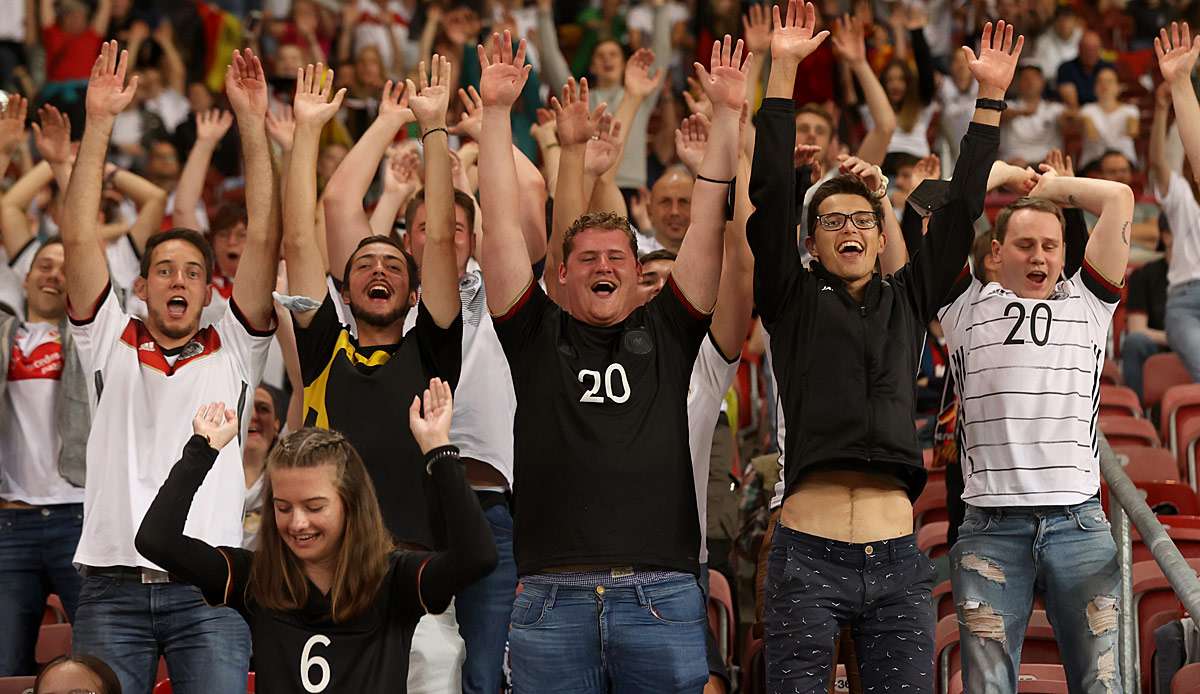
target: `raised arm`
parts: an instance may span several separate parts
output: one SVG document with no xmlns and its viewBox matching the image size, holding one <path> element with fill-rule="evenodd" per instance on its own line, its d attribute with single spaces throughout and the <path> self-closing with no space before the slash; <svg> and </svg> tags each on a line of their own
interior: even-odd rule
<svg viewBox="0 0 1200 694">
<path fill-rule="evenodd" d="M 1078 207 L 1099 216 L 1087 244 L 1084 261 L 1115 286 L 1122 286 L 1129 257 L 1129 236 L 1135 200 L 1131 189 L 1125 184 L 1099 179 L 1058 176 L 1048 165 L 1042 164 L 1042 176 L 1030 196 L 1045 198 L 1065 207 Z"/>
<path fill-rule="evenodd" d="M 870 163 L 857 157 L 848 157 L 842 161 L 839 167 L 841 173 L 852 175 L 860 179 L 866 187 L 879 200 L 882 210 L 882 218 L 880 222 L 886 241 L 883 251 L 879 255 L 880 270 L 884 276 L 893 274 L 901 269 L 909 260 L 907 244 L 890 199 L 886 192 L 886 184 L 879 166 Z"/>
<path fill-rule="evenodd" d="M 710 331 L 716 345 L 727 360 L 737 357 L 748 334 L 753 311 L 753 277 L 754 259 L 746 239 L 746 223 L 753 209 L 749 196 L 750 161 L 741 156 L 735 181 L 735 199 L 733 220 L 727 224 L 724 235 L 724 255 L 717 301 L 712 317 Z"/>
<path fill-rule="evenodd" d="M 129 171 L 118 169 L 113 175 L 111 180 L 115 188 L 135 203 L 137 210 L 137 216 L 129 232 L 137 252 L 141 254 L 151 236 L 161 229 L 166 210 L 168 195 L 166 191 L 144 178 Z"/>
<path fill-rule="evenodd" d="M 181 95 L 186 94 L 186 83 L 187 69 L 174 40 L 172 23 L 161 19 L 151 35 L 162 51 L 162 57 L 163 70 L 168 86 Z"/>
<path fill-rule="evenodd" d="M 388 236 L 392 231 L 397 218 L 404 210 L 408 202 L 421 187 L 419 172 L 421 164 L 420 158 L 413 149 L 403 149 L 393 146 L 389 150 L 384 162 L 383 191 L 370 218 L 370 234 Z"/>
<path fill-rule="evenodd" d="M 1164 27 L 1154 43 L 1164 81 L 1168 83 L 1175 111 L 1176 121 L 1188 160 L 1192 162 L 1200 162 L 1200 106 L 1191 82 L 1191 77 L 1197 58 L 1200 54 L 1200 36 L 1192 37 L 1187 22 L 1181 26 L 1172 22 L 1170 35 Z M 1200 176 L 1193 164 L 1193 177 Z M 1160 190 L 1165 193 L 1165 186 Z"/>
<path fill-rule="evenodd" d="M 370 235 L 370 224 L 363 202 L 385 153 L 403 127 L 415 119 L 408 103 L 412 92 L 388 81 L 383 87 L 378 116 L 342 161 L 324 189 L 323 197 L 328 236 L 330 267 L 340 271 L 350 257 L 360 241 Z"/>
<path fill-rule="evenodd" d="M 0 111 L 0 175 L 7 171 L 12 159 L 12 153 L 14 149 L 27 141 L 27 133 L 25 123 L 29 101 L 19 95 L 10 95 L 3 111 Z"/>
<path fill-rule="evenodd" d="M 484 211 L 481 267 L 484 275 L 489 311 L 494 315 L 504 314 L 533 280 L 530 256 L 519 223 L 519 195 L 514 158 L 510 113 L 528 78 L 532 66 L 525 65 L 525 41 L 521 41 L 514 57 L 510 34 L 506 31 L 503 37 L 493 34 L 490 51 L 479 45 L 477 51 L 481 69 L 480 92 L 483 107 L 479 162 L 479 190 L 481 207 Z"/>
<path fill-rule="evenodd" d="M 80 320 L 90 319 L 110 280 L 105 256 L 100 243 L 98 221 L 106 154 L 116 116 L 127 107 L 136 92 L 138 77 L 134 76 L 126 86 L 125 79 L 129 61 L 128 51 L 119 51 L 115 40 L 104 44 L 93 66 L 87 90 L 85 127 L 69 183 L 60 227 L 64 248 L 66 285 L 72 316 Z"/>
<path fill-rule="evenodd" d="M 859 17 L 846 16 L 838 20 L 832 41 L 835 54 L 849 69 L 861 87 L 873 124 L 860 145 L 857 156 L 865 162 L 876 165 L 881 164 L 886 156 L 891 139 L 897 126 L 896 116 L 885 91 L 867 59 L 862 21 Z"/>
<path fill-rule="evenodd" d="M 293 109 L 296 124 L 292 155 L 288 170 L 283 209 L 284 230 L 283 245 L 286 260 L 289 292 L 318 301 L 327 296 L 326 267 L 319 244 L 316 226 L 317 207 L 316 172 L 321 131 L 342 105 L 346 90 L 341 88 L 330 102 L 335 75 L 332 70 L 324 71 L 309 65 L 297 71 L 297 87 Z M 293 318 L 301 328 L 306 328 L 312 321 L 315 310 L 304 312 L 293 311 Z"/>
<path fill-rule="evenodd" d="M 261 330 L 273 327 L 274 308 L 272 296 L 279 259 L 281 237 L 279 183 L 274 171 L 265 122 L 268 105 L 267 85 L 260 59 L 249 48 L 242 52 L 235 50 L 226 74 L 226 94 L 236 117 L 242 149 L 247 211 L 247 239 L 234 281 L 233 300 L 251 325 Z"/>
<path fill-rule="evenodd" d="M 1153 190 L 1160 196 L 1164 196 L 1168 193 L 1172 174 L 1171 166 L 1167 153 L 1168 118 L 1172 104 L 1171 86 L 1164 81 L 1156 91 L 1155 108 L 1150 133 L 1148 159 Z"/>
<path fill-rule="evenodd" d="M 692 306 L 706 313 L 711 312 L 716 303 L 724 248 L 723 234 L 727 217 L 727 204 L 739 158 L 740 131 L 739 126 L 750 56 L 743 60 L 743 43 L 740 39 L 734 44 L 730 36 L 726 35 L 723 42 L 714 42 L 709 70 L 697 62 L 694 66 L 702 87 L 714 106 L 714 117 L 710 130 L 708 146 L 696 177 L 692 198 L 691 222 L 680 248 L 672 274 L 676 285 Z"/>
<path fill-rule="evenodd" d="M 112 12 L 112 0 L 98 0 L 90 23 L 90 27 L 95 34 L 102 38 L 107 36 Z"/>
<path fill-rule="evenodd" d="M 771 18 L 766 4 L 751 4 L 742 19 L 743 25 L 743 37 L 746 49 L 754 56 L 747 76 L 745 100 L 751 104 L 751 111 L 755 110 L 763 71 L 771 43 Z"/>
<path fill-rule="evenodd" d="M 538 54 L 541 60 L 541 73 L 545 84 L 551 85 L 564 84 L 573 76 L 563 55 L 558 39 L 558 31 L 553 14 L 554 0 L 537 0 L 537 42 Z"/>
<path fill-rule="evenodd" d="M 215 150 L 233 123 L 233 115 L 229 112 L 216 109 L 196 113 L 196 139 L 189 153 L 175 190 L 173 221 L 175 226 L 202 231 L 196 210 L 201 201 L 203 189 Z"/>
</svg>

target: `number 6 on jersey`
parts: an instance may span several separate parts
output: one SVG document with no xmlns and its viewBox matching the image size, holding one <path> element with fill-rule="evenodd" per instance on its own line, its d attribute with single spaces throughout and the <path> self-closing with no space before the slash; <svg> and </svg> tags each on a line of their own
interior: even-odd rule
<svg viewBox="0 0 1200 694">
<path fill-rule="evenodd" d="M 300 677 L 306 692 L 316 694 L 324 691 L 328 685 L 331 677 L 329 662 L 321 656 L 309 656 L 314 645 L 329 646 L 331 642 L 329 638 L 320 634 L 316 634 L 307 641 L 302 651 L 300 662 Z M 308 676 L 313 667 L 320 669 L 320 678 L 317 683 L 313 683 Z"/>
</svg>

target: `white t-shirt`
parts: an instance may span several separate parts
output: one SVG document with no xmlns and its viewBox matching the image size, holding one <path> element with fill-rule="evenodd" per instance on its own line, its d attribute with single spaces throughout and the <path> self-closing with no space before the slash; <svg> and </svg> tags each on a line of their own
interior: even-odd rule
<svg viewBox="0 0 1200 694">
<path fill-rule="evenodd" d="M 191 419 L 200 405 L 220 401 L 238 412 L 241 423 L 238 442 L 225 446 L 193 500 L 184 533 L 214 546 L 240 546 L 242 539 L 242 503 L 244 488 L 240 442 L 247 432 L 254 389 L 260 378 L 273 332 L 252 332 L 233 305 L 214 326 L 202 329 L 175 357 L 164 354 L 141 321 L 122 310 L 114 292 L 107 290 L 91 321 L 70 323 L 77 350 L 87 381 L 93 420 L 87 451 L 88 479 L 83 530 L 74 563 L 101 567 L 117 565 L 158 568 L 135 551 L 134 538 L 145 513 L 192 433 Z"/>
<path fill-rule="evenodd" d="M 389 74 L 393 63 L 393 55 L 387 27 L 383 24 L 381 12 L 386 11 L 392 15 L 393 21 L 391 28 L 396 44 L 403 53 L 405 67 L 410 70 L 415 67 L 416 47 L 414 42 L 417 37 L 410 36 L 409 25 L 412 19 L 409 9 L 400 0 L 388 0 L 385 11 L 373 0 L 357 0 L 360 13 L 359 21 L 354 30 L 354 49 L 356 53 L 367 46 L 374 46 L 379 50 L 385 74 Z"/>
<path fill-rule="evenodd" d="M 978 83 L 973 79 L 967 91 L 961 93 L 949 76 L 944 75 L 940 81 L 936 95 L 936 99 L 941 109 L 941 130 L 944 137 L 956 151 L 973 117 L 978 93 Z"/>
<path fill-rule="evenodd" d="M 58 461 L 61 442 L 57 428 L 56 403 L 64 365 L 61 336 L 56 325 L 45 323 L 28 323 L 16 326 L 15 343 L 6 376 L 7 421 L 0 422 L 0 499 L 18 501 L 37 506 L 45 505 L 83 503 L 84 489 L 71 484 L 58 473 Z"/>
<path fill-rule="evenodd" d="M 1127 124 L 1130 119 L 1138 120 L 1140 116 L 1138 108 L 1132 104 L 1121 104 L 1113 112 L 1105 112 L 1098 103 L 1090 103 L 1081 107 L 1081 115 L 1089 121 L 1098 133 L 1098 140 L 1092 140 L 1085 137 L 1082 152 L 1082 163 L 1087 164 L 1094 161 L 1108 150 L 1116 150 L 1125 155 L 1135 167 L 1138 162 L 1134 140 L 1128 135 Z"/>
<path fill-rule="evenodd" d="M 1000 144 L 1000 160 L 1023 160 L 1031 164 L 1041 162 L 1052 148 L 1061 148 L 1063 143 L 1059 120 L 1065 108 L 1063 104 L 1041 100 L 1033 114 L 1014 117 L 1004 122 Z M 1017 100 L 1009 104 L 1011 109 L 1024 107 L 1023 101 Z"/>
<path fill-rule="evenodd" d="M 928 156 L 930 152 L 928 133 L 933 117 L 937 110 L 937 102 L 926 105 L 922 108 L 911 129 L 906 130 L 898 123 L 888 147 L 888 153 L 907 153 L 922 158 Z M 861 105 L 859 110 L 867 131 L 874 130 L 874 122 L 866 105 Z"/>
<path fill-rule="evenodd" d="M 24 43 L 26 36 L 25 2 L 19 0 L 15 0 L 5 4 L 4 10 L 0 15 L 0 41 L 9 41 L 19 43 Z"/>
<path fill-rule="evenodd" d="M 1191 281 L 1200 279 L 1200 207 L 1186 179 L 1177 172 L 1172 172 L 1167 193 L 1155 189 L 1158 202 L 1167 219 L 1174 236 L 1172 256 L 1168 271 L 1169 286 L 1173 287 Z"/>
<path fill-rule="evenodd" d="M 1099 487 L 1098 427 L 1099 383 L 1111 319 L 1120 294 L 1086 262 L 1074 277 L 1060 282 L 1048 300 L 1023 299 L 994 282 L 984 285 L 977 280 L 939 314 L 949 353 L 959 404 L 957 427 L 958 445 L 965 486 L 963 501 L 981 507 L 1080 504 L 1095 495 Z"/>
<path fill-rule="evenodd" d="M 768 382 L 768 390 L 775 395 L 774 407 L 776 414 L 776 448 L 779 452 L 778 462 L 779 468 L 779 477 L 774 486 L 773 495 L 769 503 L 769 509 L 773 511 L 781 506 L 786 489 L 785 474 L 785 454 L 786 426 L 782 400 L 773 369 L 774 360 L 770 345 L 770 334 L 764 330 L 763 334 L 765 362 L 769 366 L 765 370 L 765 377 Z"/>
<path fill-rule="evenodd" d="M 24 281 L 32 265 L 33 259 L 42 244 L 35 239 L 31 239 L 13 258 L 9 259 L 1 247 L 0 254 L 4 261 L 3 266 L 0 270 L 0 303 L 6 304 L 16 312 L 23 311 L 25 300 Z"/>
<path fill-rule="evenodd" d="M 490 464 L 502 474 L 511 488 L 513 484 L 513 428 L 516 400 L 510 368 L 497 335 L 486 302 L 486 295 L 479 266 L 470 260 L 467 273 L 460 279 L 459 286 L 463 320 L 461 371 L 455 394 L 451 441 L 459 448 L 461 456 Z M 404 333 L 408 333 L 416 325 L 417 309 L 415 303 L 405 318 Z"/>
<path fill-rule="evenodd" d="M 631 30 L 636 30 L 642 34 L 642 45 L 649 47 L 652 42 L 654 17 L 654 9 L 650 3 L 644 3 L 631 8 L 626 16 L 626 25 Z M 667 14 L 667 20 L 672 29 L 679 23 L 687 23 L 691 16 L 686 4 L 671 0 L 664 5 L 664 10 Z M 683 53 L 679 48 L 673 48 L 669 64 L 673 66 L 682 65 Z"/>
<path fill-rule="evenodd" d="M 1033 62 L 1039 65 L 1050 86 L 1054 85 L 1059 67 L 1064 63 L 1077 58 L 1079 44 L 1084 32 L 1082 27 L 1076 27 L 1075 31 L 1065 40 L 1061 39 L 1051 26 L 1038 36 Z"/>
<path fill-rule="evenodd" d="M 710 332 L 701 343 L 690 378 L 687 400 L 690 455 L 692 462 L 701 538 L 699 560 L 702 565 L 709 559 L 706 544 L 707 526 L 707 491 L 713 438 L 718 417 L 723 408 L 725 397 L 736 375 L 740 357 L 730 362 L 722 355 Z"/>
<path fill-rule="evenodd" d="M 241 547 L 251 551 L 257 550 L 259 530 L 260 530 L 263 507 L 263 488 L 266 475 L 265 470 L 254 482 L 251 486 L 245 489 L 243 500 L 243 533 Z"/>
<path fill-rule="evenodd" d="M 187 120 L 191 110 L 190 103 L 184 95 L 170 88 L 164 88 L 160 94 L 144 102 L 144 109 L 159 116 L 168 132 L 173 134 L 178 126 Z"/>
</svg>

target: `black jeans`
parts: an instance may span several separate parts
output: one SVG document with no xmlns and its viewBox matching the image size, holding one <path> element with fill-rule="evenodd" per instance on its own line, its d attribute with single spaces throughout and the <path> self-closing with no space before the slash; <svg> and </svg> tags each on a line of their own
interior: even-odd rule
<svg viewBox="0 0 1200 694">
<path fill-rule="evenodd" d="M 809 694 L 827 691 L 836 638 L 843 624 L 851 626 L 864 692 L 933 693 L 935 617 L 930 595 L 935 571 L 932 563 L 917 549 L 914 535 L 866 544 L 852 544 L 815 537 L 778 525 L 775 530 L 769 559 L 764 613 L 768 692 Z"/>
</svg>

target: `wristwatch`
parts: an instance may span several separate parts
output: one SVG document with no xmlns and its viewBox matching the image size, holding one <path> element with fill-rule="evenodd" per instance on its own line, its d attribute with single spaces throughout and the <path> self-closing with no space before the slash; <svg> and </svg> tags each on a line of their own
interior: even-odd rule
<svg viewBox="0 0 1200 694">
<path fill-rule="evenodd" d="M 1002 112 L 1006 110 L 1008 106 L 1007 102 L 1003 99 L 999 99 L 978 98 L 976 101 L 976 109 L 992 110 Z"/>
</svg>

